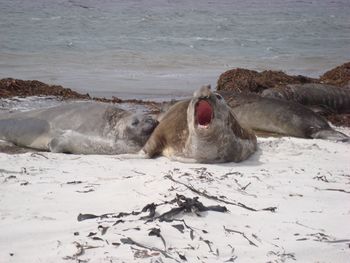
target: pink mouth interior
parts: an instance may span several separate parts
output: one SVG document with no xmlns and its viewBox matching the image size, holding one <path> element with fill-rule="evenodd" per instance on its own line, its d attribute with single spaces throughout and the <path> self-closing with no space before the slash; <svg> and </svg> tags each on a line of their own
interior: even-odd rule
<svg viewBox="0 0 350 263">
<path fill-rule="evenodd" d="M 201 100 L 197 103 L 196 108 L 196 117 L 198 124 L 206 126 L 206 125 L 210 124 L 210 123 L 212 119 L 212 113 L 213 113 L 211 105 L 205 100 Z"/>
</svg>

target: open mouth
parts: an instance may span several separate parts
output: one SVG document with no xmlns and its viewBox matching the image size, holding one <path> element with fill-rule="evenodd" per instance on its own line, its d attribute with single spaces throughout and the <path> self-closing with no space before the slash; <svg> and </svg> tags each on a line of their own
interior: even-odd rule
<svg viewBox="0 0 350 263">
<path fill-rule="evenodd" d="M 204 127 L 204 128 L 208 128 L 208 127 L 211 122 L 213 118 L 213 109 L 209 102 L 205 100 L 199 100 L 196 105 L 195 109 L 195 113 L 196 121 L 198 125 Z"/>
</svg>

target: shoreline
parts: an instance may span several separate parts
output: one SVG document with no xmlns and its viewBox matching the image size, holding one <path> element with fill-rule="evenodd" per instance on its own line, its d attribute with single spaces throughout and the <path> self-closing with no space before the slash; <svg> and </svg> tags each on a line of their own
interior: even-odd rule
<svg viewBox="0 0 350 263">
<path fill-rule="evenodd" d="M 350 62 L 347 62 L 331 69 L 325 72 L 317 78 L 303 75 L 291 75 L 279 70 L 269 70 L 259 71 L 243 68 L 235 68 L 227 70 L 221 74 L 217 74 L 216 79 L 217 89 L 224 89 L 220 87 L 220 78 L 229 72 L 236 71 L 239 73 L 236 81 L 243 81 L 248 82 L 256 78 L 260 75 L 265 79 L 261 80 L 266 83 L 266 88 L 278 85 L 284 85 L 298 83 L 318 83 L 327 84 L 350 89 Z M 76 90 L 57 84 L 47 84 L 39 80 L 23 80 L 10 77 L 0 79 L 0 99 L 17 96 L 29 96 L 42 95 L 47 96 L 51 95 L 56 96 L 60 96 L 66 99 L 92 99 L 90 98 L 111 100 L 111 102 L 119 102 L 135 100 L 140 102 L 143 101 L 140 97 L 146 95 L 141 89 L 139 93 L 131 92 L 125 94 L 129 94 L 130 98 L 120 98 L 114 95 L 122 91 L 109 91 L 110 96 L 90 96 L 88 91 L 85 94 Z M 168 94 L 163 97 L 168 99 L 170 94 Z M 249 83 L 244 83 L 249 89 Z M 201 83 L 202 86 L 209 83 Z M 153 94 L 157 96 L 161 96 L 161 94 Z M 104 83 L 102 79 L 100 83 Z M 192 95 L 190 92 L 188 96 Z M 193 87 L 194 89 L 199 87 Z"/>
<path fill-rule="evenodd" d="M 281 71 L 274 71 L 270 70 L 259 72 L 253 70 L 237 68 L 225 72 L 218 76 L 217 85 L 218 90 L 236 89 L 242 92 L 247 91 L 260 93 L 263 89 L 271 87 L 277 87 L 290 84 L 315 83 L 319 83 L 333 85 L 347 89 L 350 89 L 350 61 L 326 72 L 318 78 L 311 78 L 300 75 L 294 76 L 286 74 Z M 0 99 L 13 97 L 17 96 L 21 97 L 38 96 L 56 96 L 62 100 L 91 100 L 108 103 L 113 103 L 137 105 L 141 105 L 149 107 L 153 113 L 159 113 L 162 103 L 175 99 L 182 99 L 185 97 L 166 98 L 154 100 L 144 99 L 140 99 L 138 95 L 128 99 L 124 99 L 111 95 L 111 97 L 98 97 L 90 96 L 89 93 L 83 94 L 64 87 L 59 85 L 49 85 L 37 80 L 22 80 L 10 78 L 0 79 Z M 325 116 L 334 126 L 341 126 L 350 127 L 350 114 L 337 114 L 331 113 Z M 234 78 L 234 84 L 227 83 L 227 79 L 232 82 Z"/>
</svg>

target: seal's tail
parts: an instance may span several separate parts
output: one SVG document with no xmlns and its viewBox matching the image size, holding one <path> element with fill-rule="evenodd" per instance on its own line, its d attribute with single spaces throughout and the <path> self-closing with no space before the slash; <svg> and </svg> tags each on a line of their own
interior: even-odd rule
<svg viewBox="0 0 350 263">
<path fill-rule="evenodd" d="M 340 142 L 350 142 L 350 137 L 345 134 L 332 129 L 324 129 L 326 130 L 321 130 L 311 134 L 311 137 L 315 139 L 323 139 Z"/>
</svg>

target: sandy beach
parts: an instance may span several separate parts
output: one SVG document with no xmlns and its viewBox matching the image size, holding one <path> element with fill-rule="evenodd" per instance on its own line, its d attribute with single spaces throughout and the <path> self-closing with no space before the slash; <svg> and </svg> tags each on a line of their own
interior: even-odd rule
<svg viewBox="0 0 350 263">
<path fill-rule="evenodd" d="M 348 144 L 317 140 L 285 138 L 259 138 L 259 150 L 249 160 L 239 163 L 209 165 L 172 162 L 163 157 L 150 160 L 121 160 L 114 156 L 90 156 L 47 153 L 0 154 L 0 257 L 3 262 L 309 262 L 347 262 L 350 254 L 350 230 L 347 226 L 350 219 L 350 166 L 349 159 L 350 149 Z M 350 134 L 348 128 L 341 131 Z M 210 210 L 200 212 L 205 207 Z"/>
<path fill-rule="evenodd" d="M 164 157 L 152 159 L 124 159 L 110 155 L 82 155 L 42 152 L 9 146 L 0 140 L 0 263 L 104 263 L 134 262 L 157 263 L 177 262 L 304 263 L 348 263 L 350 255 L 350 143 L 287 137 L 262 137 L 258 133 L 258 151 L 241 163 L 209 164 L 194 164 L 171 161 Z M 332 85 L 350 91 L 350 0 L 305 1 L 279 0 L 165 1 L 95 1 L 73 0 L 51 1 L 0 0 L 0 113 L 45 108 L 75 101 L 95 101 L 115 104 L 126 110 L 160 114 L 172 100 L 188 98 L 202 85 L 211 84 L 213 90 L 262 93 L 266 89 L 308 84 Z M 329 104 L 322 102 L 310 106 L 329 121 L 333 128 L 350 136 L 350 95 L 330 92 L 324 98 Z M 346 110 L 338 104 L 348 104 Z"/>
</svg>

